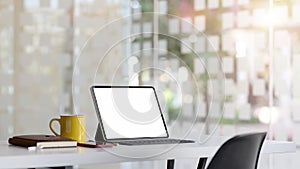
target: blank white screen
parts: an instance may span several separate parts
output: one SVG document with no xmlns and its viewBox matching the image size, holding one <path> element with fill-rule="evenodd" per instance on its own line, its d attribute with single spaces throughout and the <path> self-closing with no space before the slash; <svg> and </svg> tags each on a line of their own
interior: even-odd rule
<svg viewBox="0 0 300 169">
<path fill-rule="evenodd" d="M 152 137 L 167 137 L 167 133 L 164 124 L 155 95 L 153 88 L 94 88 L 94 92 L 98 106 L 98 107 L 107 139 L 129 138 Z"/>
</svg>

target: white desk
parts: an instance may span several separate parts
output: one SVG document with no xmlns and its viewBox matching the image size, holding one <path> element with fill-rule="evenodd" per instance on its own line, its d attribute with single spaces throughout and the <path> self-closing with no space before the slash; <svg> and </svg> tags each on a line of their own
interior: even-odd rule
<svg viewBox="0 0 300 169">
<path fill-rule="evenodd" d="M 118 146 L 111 148 L 102 149 L 84 148 L 81 147 L 75 148 L 49 149 L 43 150 L 30 151 L 25 148 L 10 146 L 6 143 L 2 142 L 0 145 L 0 168 L 29 168 L 44 167 L 67 166 L 90 164 L 98 164 L 122 162 L 141 161 L 174 159 L 208 157 L 213 156 L 214 154 L 221 144 L 216 142 L 203 144 L 184 144 L 173 146 L 175 145 L 159 145 L 137 146 Z M 270 141 L 266 141 L 263 146 L 262 153 L 287 153 L 296 151 L 296 147 L 294 143 L 288 142 Z"/>
</svg>

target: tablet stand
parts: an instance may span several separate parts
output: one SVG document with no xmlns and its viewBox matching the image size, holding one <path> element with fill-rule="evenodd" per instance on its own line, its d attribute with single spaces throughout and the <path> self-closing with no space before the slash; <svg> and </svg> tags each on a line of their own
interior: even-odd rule
<svg viewBox="0 0 300 169">
<path fill-rule="evenodd" d="M 106 142 L 104 137 L 103 130 L 99 122 L 97 128 L 97 129 L 95 137 L 95 140 L 97 144 L 105 144 Z"/>
</svg>

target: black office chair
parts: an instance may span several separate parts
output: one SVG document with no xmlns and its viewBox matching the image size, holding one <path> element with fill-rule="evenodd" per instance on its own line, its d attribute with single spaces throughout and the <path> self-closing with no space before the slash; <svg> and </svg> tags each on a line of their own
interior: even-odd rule
<svg viewBox="0 0 300 169">
<path fill-rule="evenodd" d="M 263 144 L 264 140 L 266 136 L 266 132 L 261 133 L 245 134 L 236 136 L 230 139 L 224 143 L 214 156 L 208 166 L 207 169 L 256 169 L 260 153 L 261 148 Z"/>
<path fill-rule="evenodd" d="M 262 145 L 266 136 L 266 131 L 261 133 L 257 133 L 247 134 L 238 135 L 230 139 L 224 143 L 216 153 L 209 164 L 207 169 L 256 169 Z M 200 158 L 197 169 L 205 169 L 206 158 Z M 174 160 L 169 160 L 167 165 L 167 169 L 170 169 L 174 167 Z"/>
</svg>

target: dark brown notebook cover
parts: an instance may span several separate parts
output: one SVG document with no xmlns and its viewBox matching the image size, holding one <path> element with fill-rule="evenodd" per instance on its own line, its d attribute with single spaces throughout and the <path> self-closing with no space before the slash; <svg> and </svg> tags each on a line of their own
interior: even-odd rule
<svg viewBox="0 0 300 169">
<path fill-rule="evenodd" d="M 11 138 L 9 138 L 8 142 L 13 145 L 25 147 L 37 146 L 37 144 L 41 144 L 42 143 L 49 148 L 52 146 L 55 147 L 61 147 L 62 145 L 65 147 L 72 147 L 76 146 L 77 142 L 76 141 L 72 139 L 59 136 L 47 135 L 18 135 L 20 136 L 15 136 Z M 51 142 L 51 146 L 49 143 L 48 145 L 46 144 L 50 142 Z"/>
</svg>

